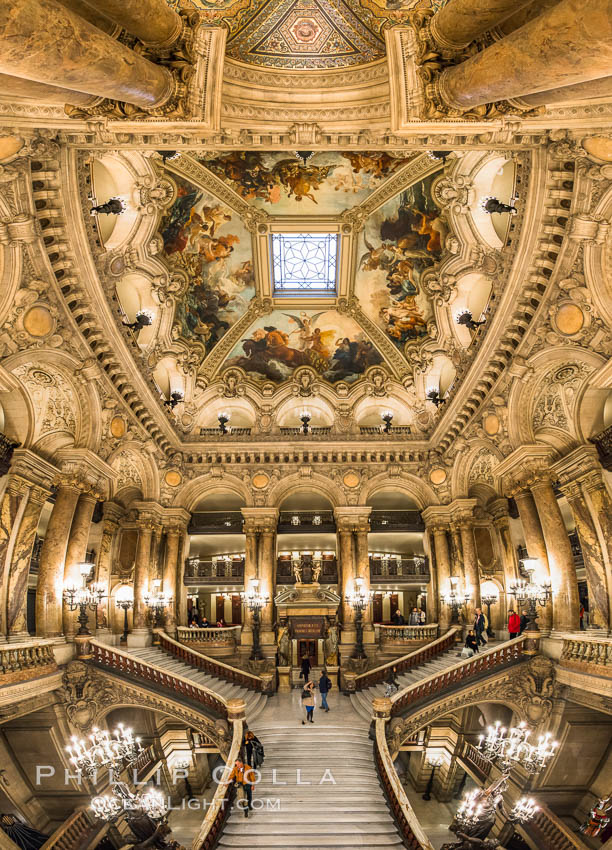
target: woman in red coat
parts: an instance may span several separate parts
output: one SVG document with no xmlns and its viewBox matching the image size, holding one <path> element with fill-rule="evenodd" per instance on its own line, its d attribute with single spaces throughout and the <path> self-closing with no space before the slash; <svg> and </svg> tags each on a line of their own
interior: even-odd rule
<svg viewBox="0 0 612 850">
<path fill-rule="evenodd" d="M 511 640 L 519 636 L 520 630 L 520 616 L 511 609 L 509 612 L 508 624 L 508 628 L 510 640 Z"/>
</svg>

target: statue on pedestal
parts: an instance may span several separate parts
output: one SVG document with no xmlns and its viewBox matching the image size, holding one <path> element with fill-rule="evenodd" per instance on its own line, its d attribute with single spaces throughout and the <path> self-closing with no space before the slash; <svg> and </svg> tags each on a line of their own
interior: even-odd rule
<svg viewBox="0 0 612 850">
<path fill-rule="evenodd" d="M 324 643 L 324 652 L 326 664 L 333 666 L 337 665 L 339 634 L 339 627 L 333 618 L 329 623 L 325 636 Z"/>
<path fill-rule="evenodd" d="M 285 623 L 280 623 L 278 634 L 278 666 L 282 667 L 286 667 L 290 666 L 291 660 L 291 648 L 290 643 L 291 639 L 290 632 L 290 627 Z"/>
</svg>

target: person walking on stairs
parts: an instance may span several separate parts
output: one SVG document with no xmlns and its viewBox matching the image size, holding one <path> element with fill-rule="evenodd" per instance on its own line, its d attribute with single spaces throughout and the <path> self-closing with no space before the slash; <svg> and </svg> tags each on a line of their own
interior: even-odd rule
<svg viewBox="0 0 612 850">
<path fill-rule="evenodd" d="M 229 778 L 229 783 L 234 782 L 238 800 L 238 808 L 244 809 L 245 818 L 248 818 L 249 811 L 253 810 L 252 803 L 253 775 L 251 767 L 246 763 L 237 758 Z"/>
<path fill-rule="evenodd" d="M 399 681 L 397 677 L 397 667 L 393 666 L 390 670 L 385 680 L 385 697 L 388 698 L 390 697 L 399 690 L 400 685 Z"/>
<path fill-rule="evenodd" d="M 476 608 L 473 629 L 477 640 L 478 646 L 485 646 L 487 641 L 484 637 L 484 633 L 486 629 L 486 619 L 484 614 L 480 608 Z"/>
<path fill-rule="evenodd" d="M 332 683 L 327 674 L 326 669 L 323 669 L 319 682 L 319 690 L 321 694 L 321 708 L 328 712 L 330 711 L 327 701 L 327 695 L 332 687 Z"/>
<path fill-rule="evenodd" d="M 252 731 L 247 731 L 245 734 L 243 745 L 244 743 L 245 761 L 249 764 L 256 770 L 263 764 L 264 758 L 264 749 L 262 743 Z"/>
<path fill-rule="evenodd" d="M 315 704 L 314 691 L 314 683 L 312 680 L 308 680 L 305 685 L 302 694 L 303 705 L 304 705 L 306 712 L 306 719 L 301 721 L 303 726 L 307 721 L 314 723 L 313 717 Z"/>
</svg>

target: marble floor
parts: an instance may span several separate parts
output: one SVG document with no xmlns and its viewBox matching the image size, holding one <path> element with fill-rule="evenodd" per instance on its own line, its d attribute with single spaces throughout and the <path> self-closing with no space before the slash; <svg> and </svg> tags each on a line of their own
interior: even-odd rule
<svg viewBox="0 0 612 850">
<path fill-rule="evenodd" d="M 433 798 L 429 801 L 424 801 L 421 795 L 408 785 L 405 790 L 410 803 L 416 815 L 433 846 L 437 850 L 446 842 L 457 841 L 456 835 L 448 830 L 448 826 L 451 822 L 458 806 L 459 801 L 440 802 Z"/>
</svg>

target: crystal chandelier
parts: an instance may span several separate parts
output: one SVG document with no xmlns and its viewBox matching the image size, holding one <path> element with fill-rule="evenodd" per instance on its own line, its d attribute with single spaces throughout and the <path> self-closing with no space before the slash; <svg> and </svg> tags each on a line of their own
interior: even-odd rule
<svg viewBox="0 0 612 850">
<path fill-rule="evenodd" d="M 262 660 L 263 656 L 260 641 L 260 629 L 261 623 L 260 614 L 262 609 L 267 605 L 270 600 L 268 594 L 261 592 L 259 579 L 251 579 L 248 590 L 240 594 L 243 602 L 252 613 L 253 617 L 253 645 L 250 660 Z"/>
<path fill-rule="evenodd" d="M 353 609 L 355 613 L 356 643 L 352 658 L 365 659 L 367 656 L 365 652 L 363 641 L 363 612 L 370 603 L 374 596 L 374 593 L 366 587 L 365 580 L 361 577 L 354 579 L 354 586 L 352 592 L 346 594 L 345 600 Z"/>
<path fill-rule="evenodd" d="M 508 820 L 513 823 L 523 824 L 532 820 L 539 810 L 539 807 L 537 806 L 532 798 L 522 797 L 516 803 L 508 815 Z"/>
<path fill-rule="evenodd" d="M 102 730 L 94 727 L 89 737 L 90 745 L 74 736 L 71 739 L 71 743 L 66 749 L 70 757 L 70 761 L 79 771 L 83 771 L 90 777 L 94 776 L 100 768 L 106 768 L 115 772 L 133 763 L 143 751 L 139 738 L 134 738 L 131 729 L 124 728 L 120 723 L 111 735 L 107 730 Z"/>
<path fill-rule="evenodd" d="M 477 748 L 489 761 L 495 761 L 502 770 L 507 774 L 514 766 L 519 765 L 530 774 L 534 775 L 541 772 L 553 756 L 558 745 L 552 738 L 550 733 L 539 736 L 537 744 L 530 744 L 529 739 L 531 732 L 523 721 L 518 727 L 507 729 L 499 721 L 493 726 L 488 728 L 486 736 L 480 735 Z"/>
</svg>

